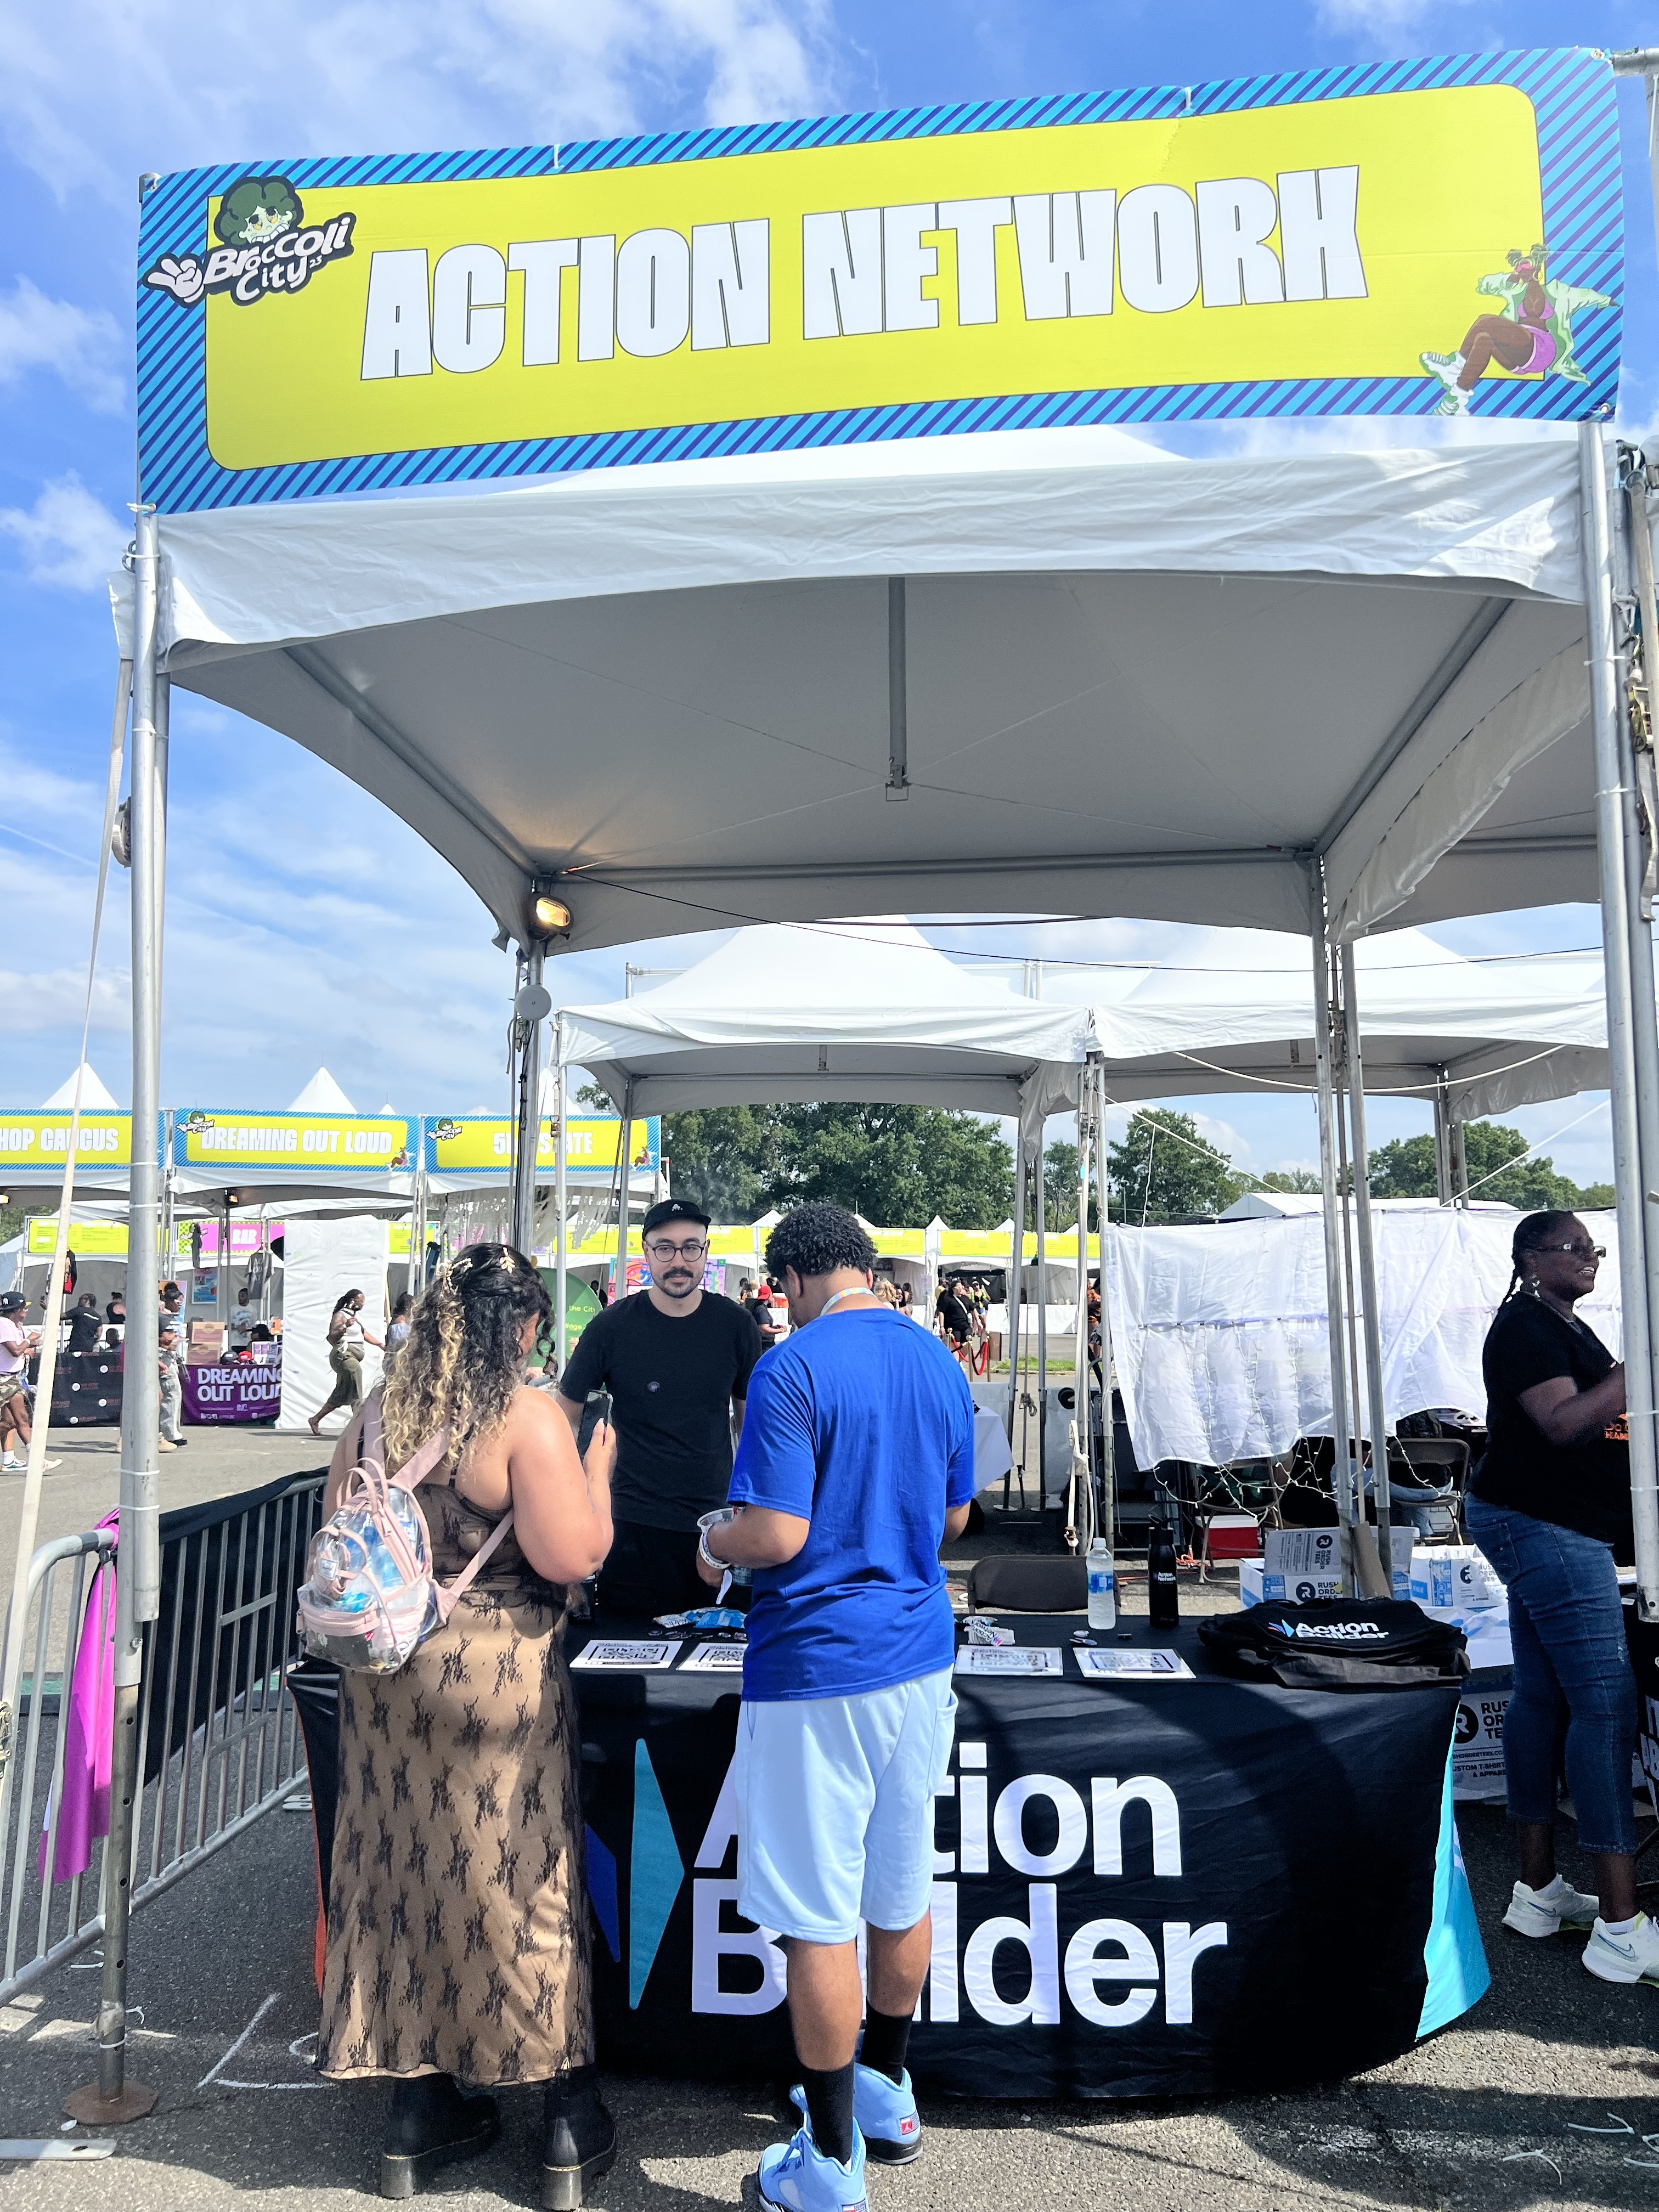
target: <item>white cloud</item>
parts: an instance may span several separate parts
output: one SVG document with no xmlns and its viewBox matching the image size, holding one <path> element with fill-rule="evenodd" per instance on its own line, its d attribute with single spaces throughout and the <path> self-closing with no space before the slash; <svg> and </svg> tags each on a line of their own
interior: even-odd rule
<svg viewBox="0 0 1659 2212">
<path fill-rule="evenodd" d="M 430 149 L 611 135 L 673 122 L 722 124 L 814 112 L 827 103 L 828 15 L 824 0 L 326 0 L 281 21 L 258 9 L 204 14 L 197 0 L 66 0 L 47 17 L 32 0 L 0 0 L 0 129 L 15 154 L 64 198 L 88 185 L 112 206 L 131 208 L 136 173 L 254 155 Z"/>
<path fill-rule="evenodd" d="M 1445 13 L 1445 0 L 1319 0 L 1316 15 L 1321 28 L 1373 40 L 1398 38 L 1402 33 L 1415 32 L 1420 25 Z M 1453 7 L 1469 4 L 1469 0 L 1449 0 Z"/>
<path fill-rule="evenodd" d="M 31 508 L 0 508 L 0 533 L 15 540 L 21 550 L 28 580 L 35 584 L 78 592 L 100 589 L 109 574 L 118 563 L 130 532 L 72 473 L 46 486 Z"/>
<path fill-rule="evenodd" d="M 11 384 L 36 368 L 50 370 L 98 412 L 120 413 L 125 404 L 125 343 L 112 316 L 102 311 L 89 311 L 45 294 L 26 276 L 19 276 L 9 295 L 0 295 L 0 385 Z"/>
</svg>

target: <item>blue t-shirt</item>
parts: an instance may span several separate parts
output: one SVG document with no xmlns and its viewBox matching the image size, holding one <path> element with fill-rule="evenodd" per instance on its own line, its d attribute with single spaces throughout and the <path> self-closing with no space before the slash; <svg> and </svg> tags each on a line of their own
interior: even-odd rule
<svg viewBox="0 0 1659 2212">
<path fill-rule="evenodd" d="M 781 1701 L 842 1696 L 906 1682 L 951 1666 L 955 1630 L 939 1553 L 946 1510 L 975 1496 L 973 1400 L 963 1370 L 937 1338 L 892 1308 L 857 1306 L 822 1316 L 767 1352 L 754 1370 L 729 1494 L 732 1503 L 767 1507 L 811 1521 L 803 1550 L 784 1566 L 755 1571 L 744 1674 L 745 1700 Z"/>
</svg>

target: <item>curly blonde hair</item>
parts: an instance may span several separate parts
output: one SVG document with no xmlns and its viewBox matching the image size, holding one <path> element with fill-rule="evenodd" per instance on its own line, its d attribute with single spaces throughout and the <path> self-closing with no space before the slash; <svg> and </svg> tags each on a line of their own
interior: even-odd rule
<svg viewBox="0 0 1659 2212">
<path fill-rule="evenodd" d="M 538 1273 L 526 1255 L 506 1244 L 480 1243 L 465 1249 L 417 1298 L 410 1318 L 410 1334 L 384 1389 L 382 1414 L 389 1468 L 402 1466 L 440 1429 L 448 1428 L 451 1461 L 458 1462 L 471 1445 L 500 1431 L 523 1375 L 522 1326 L 532 1315 L 544 1325 L 551 1315 L 551 1300 Z"/>
</svg>

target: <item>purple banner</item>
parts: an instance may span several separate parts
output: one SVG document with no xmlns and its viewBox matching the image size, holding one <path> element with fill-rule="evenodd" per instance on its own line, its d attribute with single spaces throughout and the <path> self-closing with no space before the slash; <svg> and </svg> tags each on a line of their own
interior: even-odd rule
<svg viewBox="0 0 1659 2212">
<path fill-rule="evenodd" d="M 183 1421 L 196 1425 L 274 1422 L 278 1415 L 281 1395 L 281 1366 L 279 1362 L 249 1364 L 234 1362 L 211 1365 L 185 1364 L 181 1369 Z"/>
</svg>

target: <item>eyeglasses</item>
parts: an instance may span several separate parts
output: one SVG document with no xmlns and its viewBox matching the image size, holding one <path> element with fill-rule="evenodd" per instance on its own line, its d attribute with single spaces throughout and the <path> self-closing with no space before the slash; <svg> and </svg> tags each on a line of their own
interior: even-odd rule
<svg viewBox="0 0 1659 2212">
<path fill-rule="evenodd" d="M 1581 1260 L 1592 1260 L 1599 1261 L 1607 1256 L 1607 1249 L 1603 1246 L 1567 1243 L 1558 1245 L 1550 1245 L 1535 1249 L 1544 1251 L 1565 1253 Z"/>
<path fill-rule="evenodd" d="M 705 1240 L 680 1243 L 656 1243 L 645 1247 L 647 1255 L 661 1262 L 678 1256 L 691 1262 L 700 1260 L 707 1254 L 708 1247 Z"/>
</svg>

